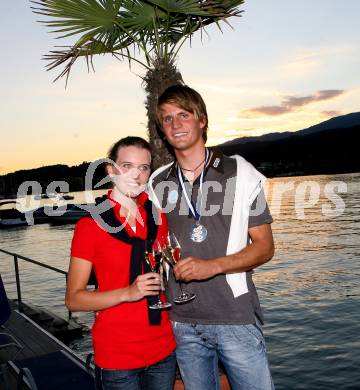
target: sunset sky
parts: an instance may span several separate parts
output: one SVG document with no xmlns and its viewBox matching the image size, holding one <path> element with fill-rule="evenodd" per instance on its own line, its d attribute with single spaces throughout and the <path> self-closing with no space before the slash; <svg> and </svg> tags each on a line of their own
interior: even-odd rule
<svg viewBox="0 0 360 390">
<path fill-rule="evenodd" d="M 278 131 L 297 131 L 335 116 L 360 110 L 360 0 L 333 0 L 246 0 L 242 17 L 229 19 L 233 29 L 223 23 L 223 34 L 215 27 L 208 28 L 209 38 L 205 35 L 201 44 L 198 34 L 190 46 L 186 43 L 180 53 L 177 64 L 186 83 L 200 92 L 206 101 L 210 120 L 209 145 L 215 144 L 239 137 Z M 146 136 L 145 96 L 139 76 L 145 74 L 143 69 L 134 66 L 130 72 L 127 63 L 122 63 L 109 56 L 94 58 L 96 73 L 87 73 L 85 62 L 81 61 L 75 65 L 66 90 L 64 78 L 52 84 L 59 71 L 46 72 L 41 56 L 64 42 L 55 40 L 46 27 L 36 22 L 40 17 L 31 12 L 29 1 L 2 0 L 2 20 L 0 76 L 1 118 L 0 175 L 20 169 L 25 169 L 60 163 L 73 165 L 103 157 L 112 143 L 129 134 Z"/>
</svg>

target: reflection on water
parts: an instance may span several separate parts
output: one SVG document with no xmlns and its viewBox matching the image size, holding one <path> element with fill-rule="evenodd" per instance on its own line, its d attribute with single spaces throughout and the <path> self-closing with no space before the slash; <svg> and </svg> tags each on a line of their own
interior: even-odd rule
<svg viewBox="0 0 360 390">
<path fill-rule="evenodd" d="M 257 270 L 254 276 L 266 318 L 265 331 L 270 362 L 276 388 L 285 390 L 302 389 L 357 389 L 360 383 L 359 360 L 360 343 L 359 336 L 360 313 L 359 306 L 360 248 L 358 236 L 360 232 L 360 188 L 359 184 L 360 174 L 285 178 L 270 179 L 267 189 L 269 204 L 274 216 L 273 228 L 277 252 L 273 260 Z M 47 263 L 63 270 L 67 270 L 73 225 L 51 226 L 46 224 L 0 232 L 0 247 Z M 63 299 L 65 288 L 64 277 L 39 268 L 34 265 L 21 263 L 20 269 L 24 300 L 50 307 L 58 313 L 66 315 Z M 335 207 L 324 192 L 325 184 L 331 181 L 344 181 L 348 192 L 339 194 L 345 203 L 345 208 L 342 214 L 332 218 L 323 214 L 323 206 Z M 310 207 L 306 207 L 310 197 L 298 200 L 296 196 L 297 189 L 304 180 L 318 182 L 320 189 L 319 199 Z M 11 296 L 15 297 L 16 291 L 11 258 L 0 253 L 1 272 Z M 294 182 L 293 190 L 284 193 L 281 199 L 274 197 L 273 187 L 281 182 L 285 183 Z M 72 346 L 84 353 L 92 347 L 88 335 Z M 81 322 L 91 325 L 93 318 L 92 314 L 75 314 Z M 303 212 L 305 219 L 299 219 L 297 207 Z"/>
<path fill-rule="evenodd" d="M 359 304 L 360 289 L 359 284 L 360 269 L 359 262 L 360 247 L 358 237 L 360 230 L 359 205 L 360 195 L 359 174 L 347 175 L 306 177 L 306 180 L 317 180 L 322 190 L 328 181 L 341 180 L 347 182 L 347 193 L 340 194 L 346 206 L 344 212 L 335 218 L 330 218 L 322 213 L 323 204 L 329 204 L 329 200 L 321 192 L 318 202 L 309 209 L 304 209 L 305 220 L 297 219 L 295 191 L 284 194 L 279 214 L 275 215 L 273 227 L 277 252 L 274 259 L 256 272 L 255 278 L 266 315 L 265 332 L 267 336 L 267 346 L 274 379 L 277 389 L 349 389 L 358 388 L 360 381 L 360 375 L 358 371 L 360 344 L 358 336 L 360 319 Z M 287 178 L 292 181 L 299 182 L 304 178 Z M 270 186 L 284 178 L 271 180 Z"/>
</svg>

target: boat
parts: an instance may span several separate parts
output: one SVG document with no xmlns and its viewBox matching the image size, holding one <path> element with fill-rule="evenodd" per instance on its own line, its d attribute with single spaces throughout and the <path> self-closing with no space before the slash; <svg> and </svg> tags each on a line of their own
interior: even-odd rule
<svg viewBox="0 0 360 390">
<path fill-rule="evenodd" d="M 53 193 L 48 193 L 50 194 L 45 193 L 43 194 L 35 194 L 34 196 L 34 200 L 40 200 L 44 199 L 57 198 L 58 196 L 57 194 Z"/>
<path fill-rule="evenodd" d="M 74 196 L 70 195 L 67 193 L 48 193 L 50 194 L 44 193 L 46 194 L 35 194 L 34 196 L 34 200 L 53 199 L 58 201 L 65 200 L 73 200 L 74 198 Z"/>
<path fill-rule="evenodd" d="M 6 228 L 10 228 L 23 226 L 27 226 L 28 224 L 24 213 L 22 213 L 16 209 L 7 209 L 3 210 L 0 210 L 0 227 L 1 229 Z"/>
<path fill-rule="evenodd" d="M 48 212 L 49 220 L 52 224 L 62 224 L 75 223 L 81 218 L 90 214 L 87 210 L 89 206 L 88 204 L 67 204 L 65 211 L 63 206 L 58 208 L 60 209 L 50 212 Z"/>
<path fill-rule="evenodd" d="M 94 365 L 90 363 L 90 355 L 86 358 L 86 362 L 75 352 L 68 347 L 70 340 L 78 339 L 86 329 L 75 322 L 71 320 L 65 320 L 46 309 L 23 302 L 19 295 L 20 289 L 20 279 L 15 268 L 17 276 L 16 280 L 18 295 L 18 299 L 10 301 L 12 312 L 11 316 L 4 329 L 9 331 L 20 342 L 23 347 L 19 354 L 19 358 L 30 358 L 37 359 L 40 365 L 44 356 L 55 351 L 65 351 L 80 363 L 85 366 L 91 376 L 94 378 Z M 19 254 L 6 251 L 0 248 L 0 252 L 16 257 L 25 261 L 29 261 L 45 268 L 50 267 L 32 259 L 27 258 Z M 9 390 L 15 390 L 19 388 L 16 377 L 12 376 L 5 364 L 3 370 L 7 377 L 10 377 L 10 385 Z M 222 370 L 220 370 L 220 384 L 222 390 L 230 390 L 230 386 L 226 376 Z M 173 390 L 185 390 L 178 370 Z M 8 352 L 0 354 L 0 363 L 9 363 L 12 358 Z M 51 267 L 52 270 L 60 273 L 64 273 L 64 271 Z M 4 376 L 0 377 L 0 387 L 2 390 L 2 383 Z M 89 389 L 89 387 L 84 387 L 78 386 L 77 389 Z M 93 280 L 89 280 L 88 284 L 94 285 Z M 53 374 L 61 376 L 61 372 Z M 50 326 L 47 324 L 50 319 Z"/>
<path fill-rule="evenodd" d="M 37 208 L 28 212 L 32 217 L 34 225 L 35 224 L 49 223 L 56 224 L 60 224 L 75 223 L 82 217 L 88 215 L 87 211 L 89 204 L 67 204 L 63 203 L 61 204 L 56 204 L 51 206 L 47 205 Z"/>
<path fill-rule="evenodd" d="M 56 199 L 58 200 L 63 197 L 62 196 L 61 194 L 53 193 L 46 193 L 42 194 L 35 194 L 34 196 L 34 200 L 51 199 Z"/>
<path fill-rule="evenodd" d="M 74 196 L 67 194 L 61 194 L 60 197 L 61 199 L 66 200 L 73 200 L 74 198 Z"/>
<path fill-rule="evenodd" d="M 44 206 L 40 207 L 31 211 L 30 212 L 33 218 L 34 224 L 50 223 L 49 222 L 49 218 L 45 210 L 46 208 L 47 207 Z"/>
<path fill-rule="evenodd" d="M 50 389 L 54 388 L 69 389 L 87 389 L 95 390 L 94 367 L 91 363 L 89 354 L 86 362 L 67 346 L 70 340 L 81 337 L 82 333 L 82 327 L 71 320 L 64 320 L 50 311 L 26 304 L 20 300 L 20 281 L 17 276 L 18 301 L 8 299 L 0 274 L 0 296 L 1 316 L 0 320 L 2 340 L 0 344 L 0 389 L 16 390 L 20 388 L 33 389 L 43 388 Z M 17 255 L 0 249 L 0 251 L 12 255 Z"/>
<path fill-rule="evenodd" d="M 15 200 L 1 200 L 0 203 L 0 207 L 4 205 L 11 204 L 15 204 L 18 202 Z"/>
<path fill-rule="evenodd" d="M 58 194 L 54 193 L 44 193 L 46 194 L 41 194 L 41 199 L 45 199 L 56 198 L 58 197 Z"/>
</svg>

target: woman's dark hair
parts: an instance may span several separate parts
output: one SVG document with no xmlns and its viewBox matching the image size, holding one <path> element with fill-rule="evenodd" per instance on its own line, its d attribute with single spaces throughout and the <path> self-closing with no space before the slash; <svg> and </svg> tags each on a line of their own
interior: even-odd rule
<svg viewBox="0 0 360 390">
<path fill-rule="evenodd" d="M 148 150 L 151 154 L 151 151 L 150 144 L 144 139 L 140 137 L 133 136 L 130 136 L 123 138 L 113 144 L 108 153 L 108 158 L 114 162 L 116 162 L 118 151 L 121 147 L 135 146 L 136 147 Z"/>
</svg>

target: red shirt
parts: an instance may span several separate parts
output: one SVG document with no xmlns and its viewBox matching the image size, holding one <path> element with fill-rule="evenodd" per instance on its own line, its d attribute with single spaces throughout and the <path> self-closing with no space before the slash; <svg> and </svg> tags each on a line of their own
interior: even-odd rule
<svg viewBox="0 0 360 390">
<path fill-rule="evenodd" d="M 95 364 L 102 368 L 115 369 L 130 369 L 148 366 L 158 362 L 170 354 L 175 348 L 175 343 L 168 315 L 165 309 L 161 311 L 162 319 L 160 325 L 149 325 L 147 301 L 144 297 L 141 301 L 133 302 L 126 302 L 101 311 L 97 316 L 92 330 Z M 72 243 L 71 256 L 91 261 L 99 284 L 99 291 L 106 291 L 129 286 L 129 279 L 131 246 L 111 236 L 105 231 L 90 216 L 80 220 L 76 225 Z M 113 200 L 115 213 L 129 235 L 145 239 L 147 231 L 146 222 L 146 213 L 143 205 L 148 198 L 146 193 L 141 193 L 139 197 L 139 210 L 144 226 L 137 219 L 136 226 L 136 234 L 119 214 L 120 205 Z M 165 236 L 168 230 L 167 223 L 163 213 L 161 213 L 161 223 L 158 227 L 158 238 Z"/>
</svg>

